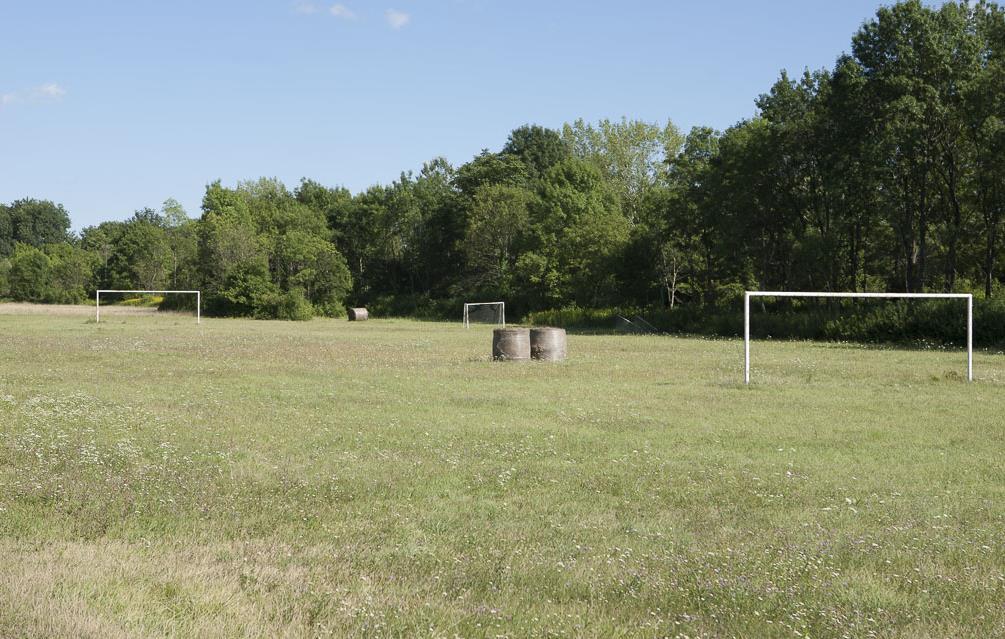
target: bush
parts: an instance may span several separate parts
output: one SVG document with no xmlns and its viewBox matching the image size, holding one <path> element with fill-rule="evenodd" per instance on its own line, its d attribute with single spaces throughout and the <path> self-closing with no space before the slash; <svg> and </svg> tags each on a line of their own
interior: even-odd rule
<svg viewBox="0 0 1005 639">
<path fill-rule="evenodd" d="M 253 272 L 239 272 L 229 277 L 223 289 L 207 298 L 207 309 L 210 314 L 219 315 L 232 315 L 250 317 L 257 317 L 265 309 L 270 309 L 274 316 L 274 310 L 281 294 L 279 288 L 269 279 L 268 274 Z"/>
<path fill-rule="evenodd" d="M 49 257 L 39 249 L 23 244 L 17 244 L 11 260 L 11 265 L 8 277 L 11 297 L 17 301 L 38 302 L 48 302 L 52 297 L 52 267 Z"/>
<path fill-rule="evenodd" d="M 965 307 L 961 300 L 826 300 L 758 300 L 752 306 L 751 335 L 756 338 L 804 339 L 916 345 L 963 346 L 966 338 Z M 590 331 L 614 331 L 616 315 L 630 317 L 637 314 L 665 332 L 731 337 L 743 335 L 743 306 L 727 309 L 704 309 L 697 307 L 679 307 L 673 310 L 620 308 L 588 309 L 574 307 L 529 313 L 524 320 L 529 323 Z M 974 344 L 988 346 L 1005 346 L 1005 297 L 988 299 L 978 298 L 974 301 Z"/>
<path fill-rule="evenodd" d="M 97 263 L 96 256 L 70 244 L 46 244 L 43 251 L 49 259 L 51 273 L 48 297 L 45 301 L 59 303 L 78 304 L 91 298 L 87 292 L 92 286 L 93 270 Z"/>
<path fill-rule="evenodd" d="M 344 318 L 348 315 L 344 304 L 334 301 L 330 301 L 325 303 L 313 305 L 314 313 L 319 316 L 331 318 Z"/>
<path fill-rule="evenodd" d="M 314 315 L 314 308 L 306 298 L 302 289 L 298 288 L 294 288 L 280 296 L 275 307 L 274 317 L 277 319 L 295 321 L 306 321 L 311 319 Z"/>
<path fill-rule="evenodd" d="M 183 311 L 190 311 L 195 312 L 197 304 L 197 295 L 183 294 L 185 295 L 165 295 L 157 306 L 158 310 Z"/>
<path fill-rule="evenodd" d="M 316 313 L 316 309 L 307 298 L 303 289 L 298 286 L 284 292 L 269 278 L 268 274 L 254 269 L 232 275 L 228 280 L 224 288 L 206 297 L 207 314 L 252 317 L 258 319 L 276 319 L 302 321 L 311 319 Z M 341 309 L 337 302 L 330 302 L 324 310 L 330 313 L 338 313 Z M 189 303 L 194 303 L 194 296 L 189 296 Z"/>
<path fill-rule="evenodd" d="M 0 257 L 0 300 L 10 295 L 9 285 L 9 275 L 11 267 L 10 261 Z"/>
<path fill-rule="evenodd" d="M 364 303 L 374 317 L 407 317 L 421 320 L 434 321 L 461 321 L 464 302 L 454 298 L 447 298 L 435 299 L 425 295 L 409 295 L 387 295 L 374 297 Z"/>
<path fill-rule="evenodd" d="M 544 326 L 544 325 L 582 330 L 610 330 L 614 328 L 617 316 L 629 317 L 639 314 L 639 309 L 627 308 L 598 308 L 594 309 L 571 306 L 566 308 L 534 312 L 527 315 L 524 321 L 531 324 Z"/>
</svg>

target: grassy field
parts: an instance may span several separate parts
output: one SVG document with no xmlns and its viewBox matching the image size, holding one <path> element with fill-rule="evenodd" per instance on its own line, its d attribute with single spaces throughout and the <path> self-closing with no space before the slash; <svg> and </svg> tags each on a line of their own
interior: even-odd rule
<svg viewBox="0 0 1005 639">
<path fill-rule="evenodd" d="M 963 383 L 964 357 L 960 352 L 891 350 L 803 343 L 754 344 L 754 386 L 742 386 L 741 342 L 638 336 L 569 336 L 570 359 L 563 365 L 492 363 L 489 329 L 406 321 L 280 323 L 151 315 L 113 316 L 98 326 L 85 315 L 0 314 L 0 637 L 880 637 L 1005 636 L 1005 355 L 978 353 L 975 384 Z"/>
</svg>

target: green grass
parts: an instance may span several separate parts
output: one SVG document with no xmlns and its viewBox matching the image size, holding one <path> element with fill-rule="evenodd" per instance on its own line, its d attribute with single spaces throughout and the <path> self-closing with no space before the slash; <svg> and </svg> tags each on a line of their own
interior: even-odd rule
<svg viewBox="0 0 1005 639">
<path fill-rule="evenodd" d="M 637 336 L 570 336 L 567 363 L 491 363 L 489 329 L 404 321 L 290 323 L 208 319 L 199 327 L 188 316 L 110 318 L 98 325 L 79 316 L 0 316 L 0 637 L 276 637 L 325 636 L 456 637 L 984 637 L 1005 635 L 1005 356 L 978 353 L 975 384 L 962 382 L 964 359 L 960 352 L 895 350 L 791 342 L 754 344 L 754 386 L 743 387 L 741 342 Z"/>
</svg>

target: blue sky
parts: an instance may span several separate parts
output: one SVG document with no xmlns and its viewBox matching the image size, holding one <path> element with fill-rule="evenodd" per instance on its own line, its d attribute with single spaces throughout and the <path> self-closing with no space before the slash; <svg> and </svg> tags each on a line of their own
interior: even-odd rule
<svg viewBox="0 0 1005 639">
<path fill-rule="evenodd" d="M 528 122 L 554 127 L 575 119 L 628 118 L 674 122 L 683 129 L 702 124 L 724 128 L 754 113 L 753 99 L 768 89 L 781 70 L 830 67 L 860 25 L 882 4 L 873 0 L 813 0 L 690 2 L 643 0 L 612 2 L 501 0 L 117 0 L 0 0 L 0 203 L 24 197 L 50 198 L 67 206 L 75 229 L 107 219 L 123 219 L 136 209 L 176 197 L 195 217 L 206 183 L 220 178 L 226 185 L 261 176 L 276 176 L 292 187 L 304 176 L 357 191 L 375 182 L 387 183 L 439 154 L 460 165 L 483 148 L 499 149 L 511 129 Z"/>
</svg>

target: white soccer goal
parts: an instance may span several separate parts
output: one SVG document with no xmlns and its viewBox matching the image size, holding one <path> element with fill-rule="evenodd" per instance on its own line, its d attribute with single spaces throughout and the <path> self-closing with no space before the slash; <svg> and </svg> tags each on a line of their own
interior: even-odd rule
<svg viewBox="0 0 1005 639">
<path fill-rule="evenodd" d="M 505 302 L 487 302 L 483 303 L 464 303 L 463 322 L 465 328 L 469 328 L 472 322 L 477 323 L 495 324 L 505 327 L 506 323 L 505 316 Z"/>
<path fill-rule="evenodd" d="M 746 291 L 744 299 L 744 383 L 750 384 L 750 300 L 754 297 L 822 298 L 871 298 L 894 299 L 965 299 L 967 303 L 967 318 L 966 322 L 967 334 L 967 380 L 973 382 L 973 296 L 969 294 L 933 294 L 911 293 L 850 293 L 828 292 L 790 292 Z"/>
<path fill-rule="evenodd" d="M 97 290 L 95 299 L 96 303 L 96 323 L 100 323 L 100 301 L 102 293 L 121 294 L 194 294 L 196 297 L 197 307 L 196 311 L 197 323 L 201 323 L 201 291 L 195 290 L 123 290 L 106 289 L 102 290 Z"/>
</svg>

